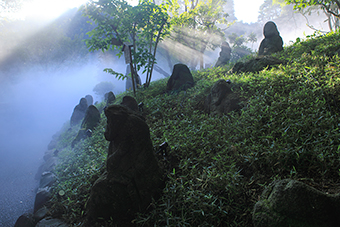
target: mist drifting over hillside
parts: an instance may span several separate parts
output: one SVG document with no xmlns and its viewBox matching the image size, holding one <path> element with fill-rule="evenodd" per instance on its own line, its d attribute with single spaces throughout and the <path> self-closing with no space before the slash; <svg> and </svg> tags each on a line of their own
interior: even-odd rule
<svg viewBox="0 0 340 227">
<path fill-rule="evenodd" d="M 103 80 L 112 82 L 115 86 L 114 91 L 116 94 L 125 90 L 125 82 L 119 81 L 106 73 L 102 72 L 102 66 L 97 61 L 85 64 L 77 67 L 58 71 L 40 71 L 32 69 L 24 73 L 16 76 L 21 79 L 12 82 L 1 83 L 0 108 L 0 183 L 0 200 L 2 201 L 0 207 L 0 226 L 13 226 L 16 219 L 22 214 L 30 211 L 33 207 L 35 191 L 38 184 L 34 177 L 42 160 L 43 156 L 52 137 L 70 118 L 73 110 L 81 98 L 88 94 L 92 95 L 96 101 L 100 101 L 101 97 L 97 97 L 92 91 L 95 85 Z M 125 65 L 123 67 L 125 71 Z"/>
<path fill-rule="evenodd" d="M 43 160 L 43 156 L 52 137 L 61 127 L 69 121 L 73 110 L 81 98 L 88 94 L 92 95 L 95 101 L 101 101 L 102 97 L 98 97 L 92 92 L 95 85 L 103 81 L 111 82 L 115 86 L 113 92 L 117 94 L 125 90 L 125 81 L 119 81 L 111 75 L 103 72 L 103 68 L 111 67 L 115 70 L 124 73 L 126 68 L 125 64 L 121 59 L 115 58 L 108 59 L 105 55 L 96 53 L 89 53 L 81 39 L 63 34 L 57 39 L 54 35 L 60 31 L 65 31 L 66 27 L 60 30 L 58 26 L 42 25 L 27 21 L 19 21 L 4 25 L 1 29 L 4 35 L 0 41 L 0 46 L 5 47 L 0 57 L 0 181 L 0 226 L 13 226 L 18 217 L 26 212 L 32 212 L 36 190 L 39 182 L 35 179 L 35 175 Z"/>
<path fill-rule="evenodd" d="M 0 39 L 0 97 L 0 182 L 0 226 L 13 226 L 16 220 L 21 214 L 32 211 L 35 193 L 38 183 L 35 176 L 44 154 L 53 135 L 70 119 L 73 109 L 82 97 L 89 94 L 93 96 L 95 101 L 101 101 L 102 97 L 98 97 L 92 92 L 95 85 L 101 82 L 106 81 L 113 83 L 115 87 L 113 91 L 117 95 L 125 90 L 125 81 L 118 80 L 113 76 L 103 72 L 103 68 L 111 68 L 115 71 L 125 74 L 126 66 L 124 59 L 118 59 L 113 52 L 105 53 L 96 52 L 90 54 L 82 39 L 88 38 L 85 33 L 93 28 L 76 8 L 69 11 L 55 21 L 44 24 L 39 21 L 18 21 L 2 24 Z M 297 14 L 284 18 L 273 18 L 286 46 L 290 41 L 308 34 L 312 34 L 314 30 L 306 26 L 306 18 Z M 237 22 L 228 28 L 225 32 L 226 41 L 232 32 L 246 36 L 252 32 L 256 34 L 257 42 L 245 44 L 256 51 L 263 37 L 262 30 L 266 21 L 248 24 Z M 322 15 L 309 15 L 309 21 L 316 29 L 327 30 L 327 26 Z M 205 63 L 210 66 L 214 65 L 219 55 L 220 48 L 213 49 L 205 52 Z M 171 66 L 167 61 L 165 55 L 158 53 L 156 57 L 158 66 L 171 75 Z M 178 54 L 190 60 L 197 56 L 197 51 L 188 50 L 180 46 Z M 153 80 L 165 77 L 154 71 Z M 176 43 L 170 43 L 167 49 L 174 50 Z M 141 80 L 145 82 L 145 76 L 140 72 Z M 170 63 L 175 64 L 179 56 Z M 180 62 L 186 64 L 189 62 Z"/>
</svg>

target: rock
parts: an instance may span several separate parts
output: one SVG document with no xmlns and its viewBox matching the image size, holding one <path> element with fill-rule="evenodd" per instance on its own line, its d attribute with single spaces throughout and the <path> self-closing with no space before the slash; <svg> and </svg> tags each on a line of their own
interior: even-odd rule
<svg viewBox="0 0 340 227">
<path fill-rule="evenodd" d="M 235 73 L 250 72 L 254 72 L 252 73 L 258 72 L 268 67 L 268 69 L 275 65 L 284 64 L 284 62 L 279 59 L 272 56 L 263 56 L 265 57 L 260 57 L 253 59 L 249 60 L 246 62 L 245 63 L 241 62 L 237 62 L 233 67 L 228 73 Z"/>
<path fill-rule="evenodd" d="M 56 219 L 49 217 L 50 218 L 45 218 L 38 222 L 36 226 L 37 227 L 67 227 L 70 225 L 68 225 L 62 221 L 58 219 Z"/>
<path fill-rule="evenodd" d="M 83 121 L 81 125 L 81 128 L 78 133 L 76 137 L 72 142 L 71 147 L 74 147 L 76 143 L 77 143 L 82 139 L 84 139 L 92 135 L 92 131 L 94 131 L 95 127 L 99 124 L 100 120 L 100 113 L 98 109 L 93 105 L 90 105 L 87 110 Z"/>
<path fill-rule="evenodd" d="M 56 180 L 56 176 L 51 172 L 43 172 L 40 179 L 39 188 L 43 188 L 52 186 L 53 184 Z"/>
<path fill-rule="evenodd" d="M 14 226 L 15 227 L 35 227 L 36 223 L 34 218 L 33 215 L 34 214 L 26 213 L 22 215 L 17 219 L 17 220 Z"/>
<path fill-rule="evenodd" d="M 240 107 L 238 103 L 240 102 L 238 95 L 232 92 L 231 87 L 231 85 L 226 80 L 220 79 L 212 86 L 210 94 L 207 96 L 204 104 L 205 110 L 208 114 L 213 115 L 211 116 L 217 115 L 222 116 L 220 115 L 226 114 L 230 112 L 235 110 L 240 109 Z"/>
<path fill-rule="evenodd" d="M 87 104 L 88 106 L 93 105 L 93 97 L 90 95 L 86 95 L 85 98 L 87 100 Z"/>
<path fill-rule="evenodd" d="M 56 139 L 52 139 L 48 145 L 48 150 L 51 150 L 56 148 L 58 141 Z"/>
<path fill-rule="evenodd" d="M 111 91 L 109 92 L 104 95 L 104 100 L 105 98 L 106 104 L 107 106 L 111 104 L 113 104 L 113 102 L 114 102 L 116 98 L 113 92 Z"/>
<path fill-rule="evenodd" d="M 283 41 L 278 31 L 277 27 L 275 23 L 271 21 L 270 21 L 265 24 L 265 25 L 263 29 L 263 34 L 265 38 L 261 41 L 258 53 L 258 57 L 259 56 L 269 55 L 283 50 Z"/>
<path fill-rule="evenodd" d="M 81 99 L 79 103 L 74 109 L 70 120 L 70 124 L 71 126 L 75 126 L 76 125 L 82 121 L 84 117 L 88 106 L 87 101 L 85 98 L 81 98 Z"/>
<path fill-rule="evenodd" d="M 175 91 L 185 90 L 193 86 L 194 85 L 194 81 L 191 73 L 189 69 L 186 65 L 182 64 L 175 64 L 173 70 L 172 74 L 170 77 L 168 81 L 166 90 L 168 91 L 172 91 L 177 90 Z"/>
<path fill-rule="evenodd" d="M 105 173 L 93 184 L 87 206 L 87 215 L 89 224 L 99 222 L 101 218 L 108 221 L 111 217 L 114 223 L 120 223 L 125 221 L 130 223 L 136 212 L 144 212 L 152 202 L 152 198 L 157 199 L 161 192 L 161 186 L 163 185 L 162 176 L 162 171 L 159 166 L 154 154 L 148 126 L 142 117 L 134 112 L 123 106 L 117 105 L 111 105 L 105 109 L 105 114 L 107 118 L 107 127 L 104 136 L 110 142 Z"/>
<path fill-rule="evenodd" d="M 43 172 L 45 172 L 52 171 L 57 164 L 57 158 L 55 157 L 51 157 L 47 160 L 39 167 L 37 172 L 35 176 L 35 179 L 38 180 L 40 179 Z"/>
<path fill-rule="evenodd" d="M 232 51 L 228 43 L 229 42 L 223 42 L 222 44 L 220 54 L 219 52 L 219 57 L 215 65 L 215 67 L 217 67 L 222 66 L 227 64 L 231 58 L 231 51 Z"/>
<path fill-rule="evenodd" d="M 262 194 L 259 202 L 255 204 L 253 212 L 253 222 L 255 227 L 286 227 L 290 226 L 321 227 L 334 227 L 339 226 L 340 220 L 340 194 L 329 195 L 298 181 L 289 179 L 284 180 L 274 181 Z"/>
<path fill-rule="evenodd" d="M 51 192 L 51 188 L 50 187 L 46 187 L 44 188 L 39 188 L 36 194 L 34 205 L 34 212 L 35 212 L 41 208 L 50 200 L 52 196 L 50 190 Z"/>
<path fill-rule="evenodd" d="M 55 150 L 47 150 L 49 151 L 45 151 L 43 158 L 45 162 L 49 160 L 49 159 L 54 157 L 55 155 L 54 154 Z"/>
<path fill-rule="evenodd" d="M 130 96 L 124 96 L 122 101 L 121 104 L 122 105 L 129 108 L 131 110 L 138 112 L 139 110 L 139 108 L 136 100 L 134 100 L 136 99 Z"/>
<path fill-rule="evenodd" d="M 86 130 L 90 129 L 93 131 L 98 124 L 99 124 L 100 120 L 100 113 L 98 109 L 93 105 L 91 105 L 87 108 L 85 116 L 82 122 L 81 127 L 82 129 L 86 129 Z"/>
<path fill-rule="evenodd" d="M 39 209 L 34 213 L 33 218 L 38 222 L 44 218 L 45 217 L 46 217 L 49 210 L 48 211 L 47 207 L 43 206 L 43 207 Z"/>
</svg>

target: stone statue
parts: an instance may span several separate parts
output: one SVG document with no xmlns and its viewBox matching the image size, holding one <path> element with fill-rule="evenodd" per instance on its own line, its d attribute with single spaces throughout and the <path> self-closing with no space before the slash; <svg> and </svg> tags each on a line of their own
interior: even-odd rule
<svg viewBox="0 0 340 227">
<path fill-rule="evenodd" d="M 106 104 L 107 106 L 111 104 L 113 104 L 113 102 L 114 102 L 116 98 L 113 92 L 111 91 L 109 92 L 104 95 L 104 100 L 105 98 Z"/>
<path fill-rule="evenodd" d="M 91 105 L 87 108 L 86 113 L 81 125 L 81 128 L 78 133 L 76 137 L 72 142 L 71 147 L 74 147 L 76 143 L 78 143 L 81 139 L 85 139 L 87 137 L 92 135 L 92 132 L 99 123 L 100 121 L 100 113 L 98 109 L 93 105 Z"/>
<path fill-rule="evenodd" d="M 87 100 L 87 104 L 88 106 L 93 105 L 93 97 L 90 95 L 86 95 L 85 98 Z"/>
<path fill-rule="evenodd" d="M 327 194 L 299 181 L 288 179 L 273 181 L 263 192 L 259 201 L 255 204 L 253 212 L 253 223 L 255 227 L 269 227 L 274 226 L 278 227 L 291 226 L 326 227 L 335 227 L 339 226 L 340 220 L 339 211 L 340 213 L 340 194 Z"/>
<path fill-rule="evenodd" d="M 229 46 L 228 42 L 223 42 L 221 48 L 221 50 L 219 54 L 219 57 L 215 65 L 215 67 L 217 67 L 222 66 L 227 64 L 231 58 L 231 51 L 232 51 L 230 46 Z"/>
<path fill-rule="evenodd" d="M 274 22 L 270 21 L 265 24 L 263 31 L 264 37 L 265 37 L 261 42 L 258 53 L 258 56 L 262 56 L 269 55 L 273 53 L 278 52 L 283 50 L 283 41 L 280 35 L 276 25 Z"/>
<path fill-rule="evenodd" d="M 204 104 L 205 110 L 208 114 L 213 115 L 211 116 L 217 115 L 222 116 L 220 115 L 226 114 L 234 110 L 240 109 L 240 107 L 238 103 L 240 102 L 239 98 L 236 94 L 232 92 L 230 84 L 230 80 L 227 81 L 223 79 L 220 79 L 212 86 L 210 94 L 207 96 Z"/>
<path fill-rule="evenodd" d="M 113 224 L 120 226 L 126 226 L 123 222 L 130 223 L 136 212 L 141 212 L 145 211 L 152 201 L 152 198 L 157 199 L 161 192 L 161 188 L 163 184 L 163 174 L 154 155 L 153 146 L 150 137 L 149 127 L 141 116 L 121 105 L 111 105 L 105 109 L 105 114 L 107 118 L 107 126 L 104 135 L 106 140 L 110 141 L 105 172 L 94 184 L 91 191 L 87 206 L 87 214 L 89 225 L 99 222 L 102 218 L 107 219 L 112 219 Z"/>
<path fill-rule="evenodd" d="M 130 96 L 124 96 L 122 101 L 121 104 L 122 105 L 127 107 L 131 110 L 138 112 L 139 110 L 139 109 L 136 99 Z"/>
<path fill-rule="evenodd" d="M 177 90 L 186 90 L 186 89 L 191 87 L 194 85 L 194 81 L 191 73 L 189 69 L 186 65 L 182 64 L 175 64 L 173 70 L 172 74 L 170 77 L 168 81 L 166 90 L 168 91 Z"/>
<path fill-rule="evenodd" d="M 81 98 L 78 105 L 74 108 L 70 121 L 70 123 L 71 127 L 76 125 L 82 121 L 84 117 L 88 106 L 87 101 L 85 98 Z"/>
</svg>

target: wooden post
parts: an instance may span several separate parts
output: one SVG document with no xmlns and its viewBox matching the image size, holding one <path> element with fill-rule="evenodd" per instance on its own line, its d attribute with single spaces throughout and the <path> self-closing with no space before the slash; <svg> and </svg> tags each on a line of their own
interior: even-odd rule
<svg viewBox="0 0 340 227">
<path fill-rule="evenodd" d="M 126 64 L 130 64 L 130 68 L 132 81 L 132 85 L 135 98 L 136 96 L 135 82 L 134 77 L 134 71 L 132 62 L 131 47 L 132 45 L 128 43 L 124 43 L 123 49 L 124 53 L 125 59 Z"/>
<path fill-rule="evenodd" d="M 134 95 L 136 97 L 135 81 L 134 78 L 134 71 L 132 62 L 131 47 L 129 44 L 128 48 L 130 55 L 130 67 L 131 73 L 132 83 Z"/>
</svg>

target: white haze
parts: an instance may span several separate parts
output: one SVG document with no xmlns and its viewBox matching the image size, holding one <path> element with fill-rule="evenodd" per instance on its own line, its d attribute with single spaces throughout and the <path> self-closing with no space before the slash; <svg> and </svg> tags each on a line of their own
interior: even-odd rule
<svg viewBox="0 0 340 227">
<path fill-rule="evenodd" d="M 118 81 L 112 76 L 102 71 L 104 67 L 112 67 L 112 63 L 103 64 L 96 59 L 93 59 L 85 65 L 58 71 L 38 71 L 33 69 L 17 76 L 21 79 L 14 84 L 1 84 L 0 107 L 0 199 L 0 226 L 13 226 L 16 219 L 25 212 L 32 212 L 35 193 L 36 188 L 39 184 L 33 179 L 42 161 L 43 156 L 52 137 L 70 118 L 74 108 L 78 104 L 80 99 L 88 94 L 92 95 L 96 101 L 100 101 L 101 97 L 97 97 L 92 91 L 95 85 L 102 81 L 107 81 L 112 82 L 115 86 L 114 93 L 117 94 L 125 90 L 125 81 Z M 118 64 L 122 61 L 118 59 L 113 69 L 121 72 L 125 72 L 125 64 Z"/>
<path fill-rule="evenodd" d="M 118 94 L 125 90 L 125 81 L 119 81 L 109 74 L 101 72 L 106 67 L 125 74 L 126 65 L 123 59 L 118 60 L 114 57 L 104 54 L 94 57 L 84 65 L 65 69 L 61 66 L 56 70 L 45 71 L 33 69 L 19 75 L 5 75 L 20 78 L 14 83 L 0 83 L 0 193 L 0 227 L 13 226 L 16 219 L 23 213 L 32 211 L 35 192 L 38 183 L 33 179 L 42 160 L 43 156 L 52 137 L 70 118 L 73 110 L 81 98 L 88 94 L 92 95 L 96 101 L 100 101 L 101 97 L 97 97 L 92 90 L 97 83 L 104 81 L 112 82 L 115 86 L 114 93 Z M 305 20 L 300 18 L 298 21 L 286 22 L 275 21 L 286 46 L 297 37 L 302 37 L 306 34 L 312 34 L 313 30 L 307 27 Z M 168 42 L 169 48 L 178 49 L 183 56 L 189 58 L 197 53 L 176 43 Z M 219 48 L 213 52 L 209 52 L 205 57 L 205 63 L 214 64 L 218 58 Z M 327 30 L 327 26 L 320 17 L 313 17 L 312 21 L 315 26 L 321 25 L 323 30 Z M 253 47 L 256 51 L 263 37 L 261 29 L 258 41 Z M 164 62 L 159 62 L 162 68 L 169 73 L 168 65 Z M 154 71 L 153 79 L 164 78 Z M 146 76 L 141 75 L 143 82 Z M 157 57 L 162 57 L 158 53 Z M 31 34 L 35 31 L 30 30 Z M 187 64 L 190 62 L 181 62 Z"/>
</svg>

